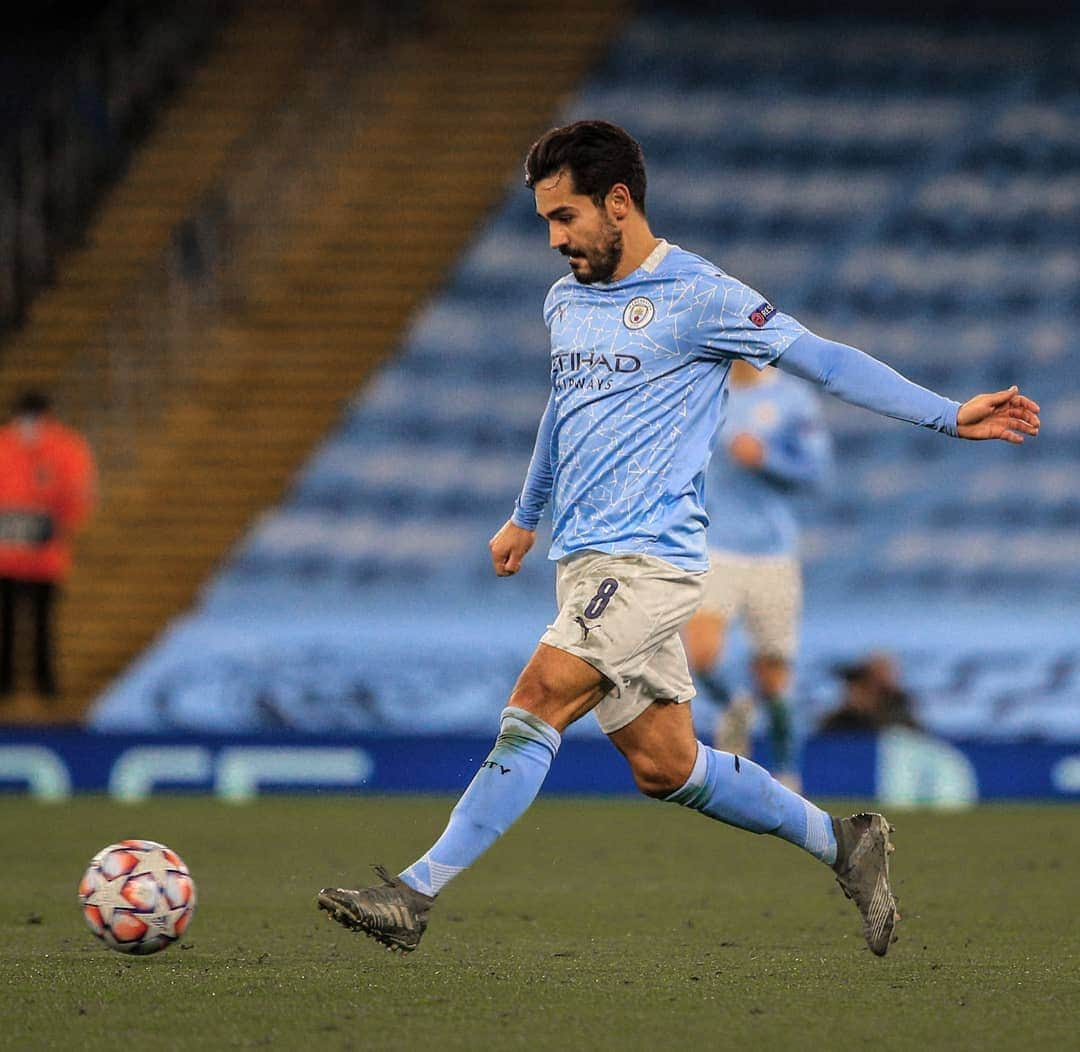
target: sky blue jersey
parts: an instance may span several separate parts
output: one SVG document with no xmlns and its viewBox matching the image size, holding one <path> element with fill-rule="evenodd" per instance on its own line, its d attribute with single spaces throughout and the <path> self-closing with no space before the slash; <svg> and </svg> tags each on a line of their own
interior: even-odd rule
<svg viewBox="0 0 1080 1052">
<path fill-rule="evenodd" d="M 690 571 L 707 570 L 705 470 L 723 410 L 730 361 L 740 357 L 760 369 L 773 362 L 851 403 L 955 435 L 958 404 L 922 388 L 857 349 L 814 336 L 751 289 L 702 258 L 662 240 L 638 269 L 619 281 L 584 285 L 569 274 L 552 286 L 545 302 L 544 317 L 550 331 L 552 391 L 541 422 L 527 477 L 511 518 L 518 527 L 534 530 L 549 499 L 553 525 L 552 560 L 583 550 L 654 555 Z"/>
<path fill-rule="evenodd" d="M 831 441 L 823 423 L 819 401 L 812 386 L 769 368 L 758 383 L 751 385 L 730 384 L 726 412 L 706 478 L 706 507 L 709 517 L 708 531 L 709 549 L 755 556 L 796 556 L 799 542 L 798 506 L 800 498 L 823 487 L 832 469 Z M 727 450 L 736 434 L 749 434 L 763 444 L 764 460 L 758 468 L 744 466 L 732 458 Z"/>
<path fill-rule="evenodd" d="M 569 275 L 554 284 L 545 302 L 544 316 L 551 333 L 550 469 L 553 537 L 550 555 L 554 560 L 576 551 L 645 552 L 692 571 L 707 570 L 704 499 L 705 469 L 723 407 L 723 389 L 732 358 L 741 357 L 763 368 L 805 331 L 796 321 L 776 311 L 763 297 L 702 258 L 663 241 L 643 264 L 623 280 L 585 286 Z M 518 524 L 535 526 L 541 508 L 523 496 L 516 511 Z"/>
</svg>

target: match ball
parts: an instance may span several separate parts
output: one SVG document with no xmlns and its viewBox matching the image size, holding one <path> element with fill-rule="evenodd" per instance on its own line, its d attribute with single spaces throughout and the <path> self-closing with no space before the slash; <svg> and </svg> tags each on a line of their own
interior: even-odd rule
<svg viewBox="0 0 1080 1052">
<path fill-rule="evenodd" d="M 93 857 L 79 885 L 78 895 L 84 918 L 91 931 L 113 950 L 126 954 L 145 955 L 157 953 L 184 934 L 196 908 L 196 889 L 187 866 L 177 854 L 162 844 L 150 840 L 128 839 L 105 847 Z"/>
</svg>

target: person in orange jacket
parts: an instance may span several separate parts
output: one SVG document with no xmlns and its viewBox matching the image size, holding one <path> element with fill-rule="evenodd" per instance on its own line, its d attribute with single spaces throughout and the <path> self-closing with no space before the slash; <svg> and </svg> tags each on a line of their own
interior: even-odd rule
<svg viewBox="0 0 1080 1052">
<path fill-rule="evenodd" d="M 78 432 L 54 419 L 50 399 L 38 391 L 27 391 L 16 400 L 11 421 L 0 429 L 0 697 L 12 694 L 15 684 L 16 625 L 25 609 L 31 614 L 34 631 L 34 681 L 38 695 L 49 699 L 58 695 L 53 643 L 53 612 L 58 592 L 72 565 L 72 538 L 90 512 L 94 501 L 95 465 L 88 443 Z"/>
</svg>

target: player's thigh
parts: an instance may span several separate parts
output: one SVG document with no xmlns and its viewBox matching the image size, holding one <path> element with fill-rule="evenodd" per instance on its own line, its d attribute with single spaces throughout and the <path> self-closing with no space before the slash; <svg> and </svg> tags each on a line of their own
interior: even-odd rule
<svg viewBox="0 0 1080 1052">
<path fill-rule="evenodd" d="M 802 605 L 802 582 L 800 566 L 796 560 L 785 558 L 763 558 L 759 562 L 755 576 L 756 584 L 748 598 L 744 615 L 745 624 L 755 658 L 778 659 L 789 664 L 797 653 Z"/>
<path fill-rule="evenodd" d="M 592 665 L 575 655 L 541 642 L 520 675 L 510 697 L 510 705 L 530 711 L 561 732 L 570 724 L 593 709 L 611 687 L 609 680 Z"/>
<path fill-rule="evenodd" d="M 596 707 L 595 714 L 601 730 L 610 736 L 635 721 L 652 705 L 659 702 L 685 706 L 696 694 L 680 634 L 672 633 L 650 655 L 648 661 L 636 668 L 633 673 L 624 679 L 621 691 L 607 694 Z"/>
</svg>

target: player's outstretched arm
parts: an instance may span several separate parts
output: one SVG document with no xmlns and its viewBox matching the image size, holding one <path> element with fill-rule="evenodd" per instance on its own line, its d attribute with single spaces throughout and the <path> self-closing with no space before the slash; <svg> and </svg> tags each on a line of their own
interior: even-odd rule
<svg viewBox="0 0 1080 1052">
<path fill-rule="evenodd" d="M 972 440 L 988 440 L 997 439 L 1018 444 L 1023 442 L 1025 435 L 1037 436 L 1040 428 L 1040 408 L 1037 403 L 1019 393 L 1018 386 L 1014 385 L 1007 390 L 977 395 L 961 405 L 957 414 L 957 433 L 959 437 Z"/>
<path fill-rule="evenodd" d="M 1015 386 L 1003 391 L 978 395 L 961 405 L 911 382 L 880 361 L 852 347 L 806 333 L 793 342 L 775 362 L 778 368 L 817 384 L 840 399 L 885 415 L 955 436 L 975 440 L 999 439 L 1013 443 L 1023 442 L 1024 435 L 1037 435 L 1039 430 L 1039 406 L 1019 393 Z"/>
<path fill-rule="evenodd" d="M 526 529 L 515 524 L 512 520 L 508 520 L 490 540 L 489 545 L 493 566 L 497 576 L 510 576 L 518 572 L 526 555 L 535 542 L 535 531 Z"/>
</svg>

